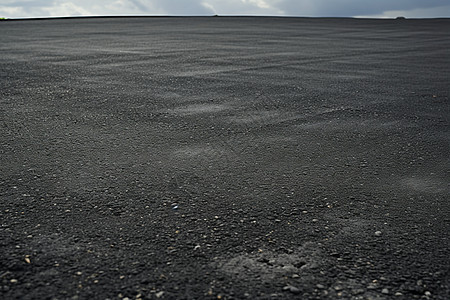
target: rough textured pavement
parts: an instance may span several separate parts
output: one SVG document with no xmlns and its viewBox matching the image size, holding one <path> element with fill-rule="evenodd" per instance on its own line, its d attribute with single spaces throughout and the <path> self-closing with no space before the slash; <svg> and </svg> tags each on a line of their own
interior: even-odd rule
<svg viewBox="0 0 450 300">
<path fill-rule="evenodd" d="M 211 17 L 207 18 L 111 18 L 10 21 L 0 22 L 0 254 L 0 298 L 6 299 L 449 299 L 450 291 L 450 185 L 450 80 L 450 20 L 379 20 Z"/>
</svg>

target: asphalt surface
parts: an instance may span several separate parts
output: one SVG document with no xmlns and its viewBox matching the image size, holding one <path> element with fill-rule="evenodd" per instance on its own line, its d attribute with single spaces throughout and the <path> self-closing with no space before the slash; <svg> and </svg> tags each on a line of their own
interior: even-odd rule
<svg viewBox="0 0 450 300">
<path fill-rule="evenodd" d="M 450 20 L 380 20 L 210 17 L 206 18 L 104 18 L 12 21 L 0 22 L 0 226 L 0 299 L 378 299 L 449 299 L 450 291 L 450 145 Z"/>
</svg>

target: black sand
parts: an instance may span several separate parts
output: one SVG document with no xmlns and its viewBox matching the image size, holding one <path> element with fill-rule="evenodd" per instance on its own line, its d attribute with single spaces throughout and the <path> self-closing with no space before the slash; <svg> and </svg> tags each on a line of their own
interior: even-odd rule
<svg viewBox="0 0 450 300">
<path fill-rule="evenodd" d="M 10 21 L 0 22 L 0 299 L 288 299 L 449 299 L 450 289 L 450 185 L 450 100 L 450 20 L 378 20 L 214 17 L 208 18 L 116 18 Z"/>
</svg>

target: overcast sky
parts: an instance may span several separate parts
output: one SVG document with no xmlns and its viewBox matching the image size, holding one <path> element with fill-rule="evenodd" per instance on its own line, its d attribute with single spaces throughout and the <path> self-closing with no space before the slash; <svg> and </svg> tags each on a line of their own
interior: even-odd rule
<svg viewBox="0 0 450 300">
<path fill-rule="evenodd" d="M 250 15 L 266 15 L 328 17 L 390 17 L 403 16 L 413 18 L 444 17 L 450 17 L 450 0 L 76 0 L 0 0 L 0 17 L 14 18 L 19 17 L 73 16 L 118 15 Z"/>
</svg>

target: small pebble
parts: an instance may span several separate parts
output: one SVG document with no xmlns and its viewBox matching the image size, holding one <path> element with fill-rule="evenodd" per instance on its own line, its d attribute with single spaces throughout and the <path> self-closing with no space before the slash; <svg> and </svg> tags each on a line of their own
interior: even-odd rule
<svg viewBox="0 0 450 300">
<path fill-rule="evenodd" d="M 321 284 L 317 284 L 316 287 L 319 289 L 324 289 L 325 287 L 325 286 Z"/>
<path fill-rule="evenodd" d="M 404 295 L 400 292 L 396 292 L 395 295 L 396 296 L 402 296 Z"/>
<path fill-rule="evenodd" d="M 389 294 L 389 290 L 387 288 L 383 288 L 381 292 L 384 294 Z"/>
<path fill-rule="evenodd" d="M 426 296 L 431 296 L 431 292 L 427 291 L 424 293 Z"/>
<path fill-rule="evenodd" d="M 158 298 L 161 298 L 163 296 L 164 292 L 162 291 L 159 292 L 154 295 Z"/>
<path fill-rule="evenodd" d="M 375 234 L 375 236 L 381 236 L 382 234 L 382 232 L 380 231 L 376 231 Z"/>
</svg>

